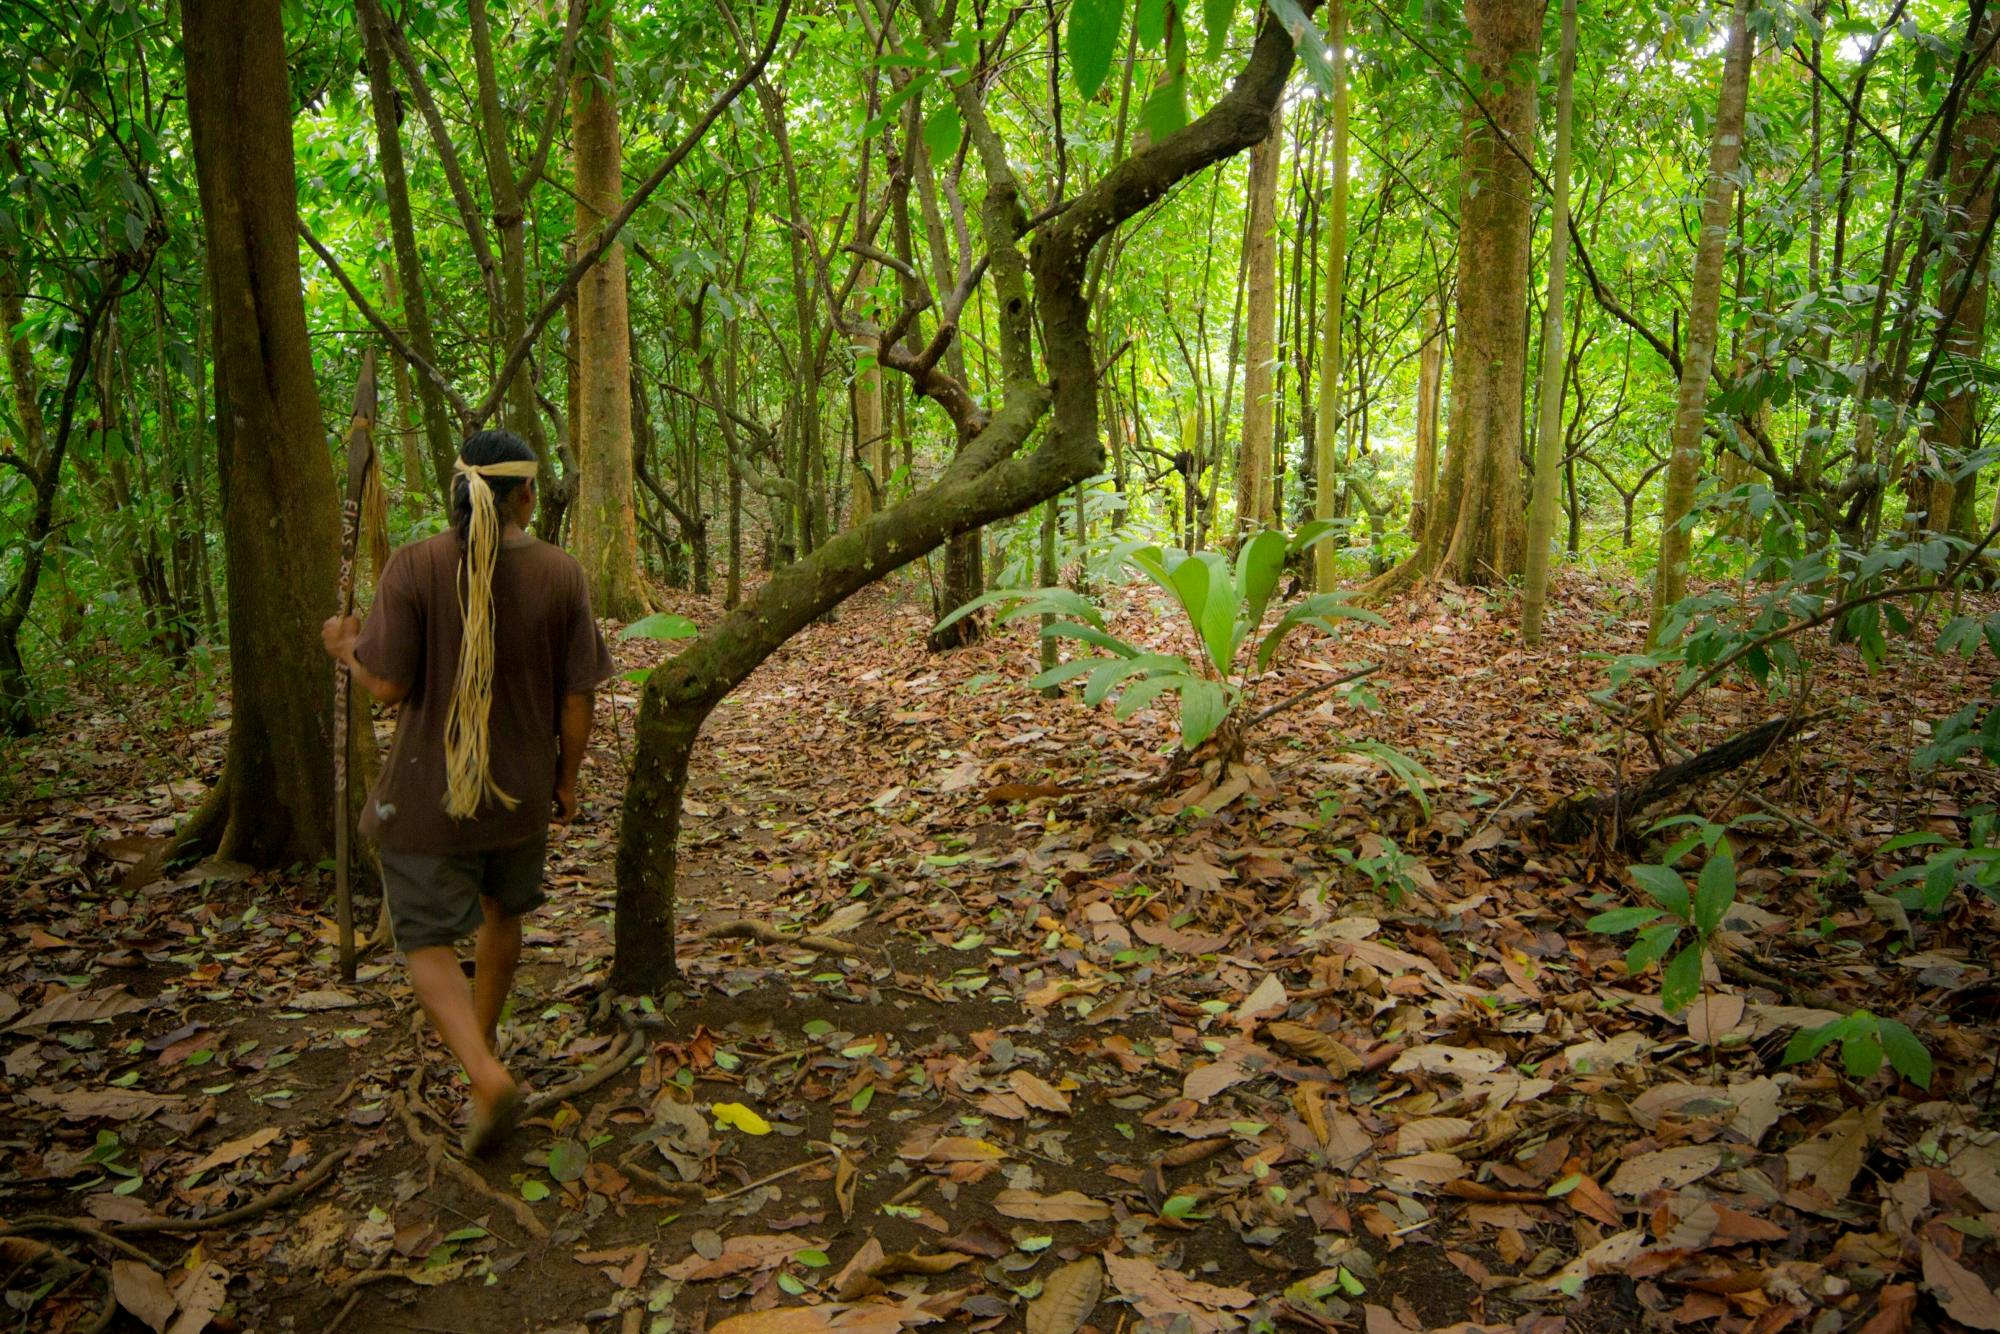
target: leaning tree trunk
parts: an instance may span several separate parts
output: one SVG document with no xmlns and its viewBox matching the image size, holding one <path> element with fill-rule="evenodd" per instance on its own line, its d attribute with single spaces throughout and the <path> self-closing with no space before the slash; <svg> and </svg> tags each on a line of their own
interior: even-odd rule
<svg viewBox="0 0 2000 1334">
<path fill-rule="evenodd" d="M 1276 195 L 1284 144 L 1281 111 L 1274 111 L 1268 135 L 1251 149 L 1249 172 L 1249 221 L 1245 239 L 1247 283 L 1244 388 L 1242 425 L 1237 462 L 1236 533 L 1239 539 L 1271 525 L 1273 487 L 1272 480 L 1276 401 L 1273 393 L 1276 333 L 1277 279 Z"/>
<path fill-rule="evenodd" d="M 319 624 L 333 610 L 340 542 L 338 510 L 313 373 L 299 272 L 291 108 L 288 98 L 270 95 L 289 86 L 280 0 L 185 0 L 182 11 L 188 109 L 211 287 L 219 467 L 229 585 L 228 623 L 232 670 L 232 719 L 223 778 L 183 835 L 183 844 L 215 846 L 223 857 L 261 867 L 316 862 L 332 851 L 332 664 L 320 647 Z"/>
<path fill-rule="evenodd" d="M 1562 454 L 1562 410 L 1564 375 L 1564 317 L 1568 237 L 1572 96 L 1576 17 L 1575 0 L 1562 0 L 1557 117 L 1546 305 L 1541 370 L 1538 434 L 1528 526 L 1521 628 L 1526 643 L 1539 643 L 1549 575 L 1550 548 L 1554 540 Z"/>
<path fill-rule="evenodd" d="M 583 567 L 597 614 L 632 621 L 651 609 L 639 572 L 633 482 L 633 433 L 629 379 L 629 318 L 624 245 L 616 240 L 578 285 L 578 419 L 576 426 L 579 484 L 573 514 L 571 547 Z M 621 155 L 611 25 L 608 10 L 593 20 L 600 53 L 595 65 L 581 61 L 571 89 L 577 190 L 576 229 L 582 239 L 619 212 L 622 200 Z"/>
<path fill-rule="evenodd" d="M 1483 91 L 1492 122 L 1469 104 L 1464 113 L 1451 402 L 1443 472 L 1432 495 L 1424 535 L 1417 552 L 1370 587 L 1381 592 L 1440 572 L 1463 584 L 1486 586 L 1520 574 L 1524 541 L 1521 465 L 1525 374 L 1524 323 L 1530 258 L 1532 175 L 1524 156 L 1532 152 L 1536 117 L 1534 70 L 1540 49 L 1542 6 L 1532 0 L 1474 0 L 1466 6 L 1473 80 Z"/>
<path fill-rule="evenodd" d="M 1692 538 L 1684 522 L 1691 512 L 1702 459 L 1707 392 L 1714 359 L 1726 243 L 1730 226 L 1735 176 L 1739 165 L 1753 43 L 1747 20 L 1747 0 L 1736 0 L 1732 13 L 1724 71 L 1712 141 L 1706 196 L 1690 294 L 1687 340 L 1671 436 L 1671 451 L 1664 486 L 1659 557 L 1653 586 L 1647 644 L 1655 645 L 1669 611 L 1685 594 Z"/>
<path fill-rule="evenodd" d="M 1293 46 L 1284 26 L 1265 14 L 1249 62 L 1225 96 L 1203 116 L 1113 167 L 1064 212 L 1035 231 L 1032 261 L 1021 251 L 1028 224 L 1017 179 L 986 115 L 977 78 L 954 89 L 963 123 L 988 178 L 981 220 L 1000 317 L 1001 402 L 990 415 L 930 357 L 883 345 L 877 357 L 951 414 L 965 442 L 938 481 L 778 571 L 751 599 L 649 675 L 642 694 L 634 763 L 623 806 L 619 852 L 615 952 L 609 983 L 619 990 L 655 990 L 675 978 L 673 923 L 680 799 L 695 738 L 714 706 L 785 641 L 853 593 L 965 531 L 1027 509 L 1102 469 L 1097 379 L 1090 353 L 1090 305 L 1082 290 L 1091 253 L 1113 228 L 1158 200 L 1178 181 L 1263 139 L 1292 64 Z M 930 46 L 940 57 L 950 38 L 931 0 L 912 0 Z M 1053 381 L 1045 387 L 1036 376 L 1036 324 Z M 1047 416 L 1042 443 L 1030 453 L 1021 449 Z"/>
</svg>

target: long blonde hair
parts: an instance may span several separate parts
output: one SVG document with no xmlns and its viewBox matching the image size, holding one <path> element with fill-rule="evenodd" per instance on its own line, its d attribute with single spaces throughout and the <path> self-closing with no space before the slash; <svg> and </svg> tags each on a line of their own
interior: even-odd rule
<svg viewBox="0 0 2000 1334">
<path fill-rule="evenodd" d="M 520 802 L 492 781 L 489 733 L 495 654 L 492 586 L 502 527 L 494 480 L 510 495 L 519 480 L 535 478 L 539 464 L 532 458 L 472 464 L 462 457 L 455 462 L 454 508 L 463 512 L 463 546 L 457 583 L 462 623 L 462 638 L 456 678 L 447 710 L 445 733 L 446 785 L 443 806 L 448 815 L 460 819 L 473 818 L 489 799 L 511 812 Z"/>
</svg>

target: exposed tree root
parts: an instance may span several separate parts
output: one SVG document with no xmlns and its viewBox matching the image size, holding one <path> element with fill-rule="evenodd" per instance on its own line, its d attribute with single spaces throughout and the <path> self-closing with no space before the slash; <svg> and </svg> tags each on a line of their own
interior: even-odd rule
<svg viewBox="0 0 2000 1334">
<path fill-rule="evenodd" d="M 551 1233 L 525 1202 L 490 1185 L 468 1163 L 448 1153 L 443 1136 L 426 1130 L 411 1105 L 411 1100 L 418 1096 L 415 1091 L 416 1077 L 413 1073 L 408 1089 L 394 1099 L 395 1110 L 406 1131 L 425 1151 L 433 1176 L 442 1171 L 471 1193 L 484 1197 L 506 1212 L 524 1232 L 539 1242 L 547 1242 Z"/>
<path fill-rule="evenodd" d="M 351 1152 L 351 1146 L 341 1146 L 331 1151 L 295 1182 L 276 1189 L 238 1208 L 205 1218 L 144 1220 L 112 1225 L 111 1230 L 121 1236 L 167 1233 L 203 1232 L 236 1225 L 251 1220 L 312 1191 L 329 1178 Z"/>
<path fill-rule="evenodd" d="M 848 957 L 866 957 L 871 953 L 868 949 L 828 935 L 812 933 L 795 934 L 783 932 L 765 923 L 747 919 L 733 919 L 710 926 L 701 933 L 702 939 L 748 939 L 766 944 L 795 946 Z"/>
<path fill-rule="evenodd" d="M 562 1103 L 590 1092 L 629 1069 L 633 1058 L 644 1049 L 647 1040 L 644 1033 L 634 1030 L 614 1054 L 607 1056 L 597 1069 L 572 1081 L 541 1093 L 528 1100 L 521 1113 L 523 1120 L 539 1115 L 558 1106 Z"/>
</svg>

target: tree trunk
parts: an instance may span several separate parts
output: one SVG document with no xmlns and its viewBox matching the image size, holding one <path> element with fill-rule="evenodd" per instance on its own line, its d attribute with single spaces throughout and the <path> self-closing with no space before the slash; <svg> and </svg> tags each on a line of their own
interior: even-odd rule
<svg viewBox="0 0 2000 1334">
<path fill-rule="evenodd" d="M 1671 436 L 1671 452 L 1664 485 L 1659 556 L 1653 587 L 1647 643 L 1654 646 L 1669 611 L 1685 594 L 1692 540 L 1683 522 L 1691 512 L 1702 460 L 1706 398 L 1714 359 L 1726 240 L 1730 225 L 1735 176 L 1739 165 L 1753 43 L 1747 21 L 1747 0 L 1737 0 L 1732 11 L 1727 52 L 1712 141 L 1706 196 L 1690 294 L 1686 347 Z"/>
<path fill-rule="evenodd" d="M 1521 573 L 1525 533 L 1521 469 L 1525 362 L 1524 323 L 1530 258 L 1532 175 L 1519 154 L 1532 153 L 1536 116 L 1534 72 L 1540 49 L 1542 6 L 1532 0 L 1474 0 L 1466 6 L 1473 82 L 1483 90 L 1494 124 L 1469 105 L 1464 112 L 1451 401 L 1443 473 L 1432 495 L 1423 540 L 1417 553 L 1370 587 L 1378 592 L 1438 573 L 1475 587 L 1498 583 Z"/>
<path fill-rule="evenodd" d="M 630 340 L 626 266 L 623 241 L 614 241 L 578 285 L 577 376 L 579 393 L 576 428 L 578 484 L 569 544 L 584 569 L 596 613 L 627 622 L 645 615 L 651 607 L 639 572 L 633 482 L 633 431 L 629 379 Z M 577 198 L 575 227 L 580 241 L 618 213 L 622 200 L 621 157 L 612 26 L 608 11 L 597 14 L 590 25 L 598 58 L 579 61 L 571 92 Z"/>
<path fill-rule="evenodd" d="M 1278 286 L 1275 208 L 1284 142 L 1281 111 L 1274 111 L 1268 134 L 1251 149 L 1248 190 L 1249 221 L 1245 241 L 1247 278 L 1244 389 L 1241 432 L 1237 462 L 1236 531 L 1238 538 L 1270 527 L 1272 510 L 1272 463 L 1276 402 L 1273 394 Z"/>
<path fill-rule="evenodd" d="M 1987 102 L 1969 99 L 1952 146 L 1950 184 L 1957 221 L 1945 246 L 1940 273 L 1940 295 L 1945 307 L 1959 303 L 1945 335 L 1947 353 L 1961 362 L 1941 369 L 1930 397 L 1935 414 L 1920 452 L 1929 463 L 1925 526 L 1966 539 L 1975 539 L 1973 505 L 1978 480 L 1976 472 L 1954 483 L 1952 475 L 1976 445 L 1979 391 L 1971 370 L 1983 355 L 1991 257 L 1987 242 L 1996 202 L 1995 175 L 1984 170 L 2000 138 L 2000 117 Z M 1997 20 L 1990 10 L 1977 40 L 1990 41 Z M 1988 69 L 2000 67 L 2000 44 L 1988 55 Z"/>
<path fill-rule="evenodd" d="M 426 476 L 419 438 L 421 430 L 420 407 L 414 388 L 412 370 L 402 358 L 391 352 L 388 356 L 395 411 L 382 414 L 397 442 L 403 475 L 404 500 L 413 520 L 426 511 L 425 494 L 435 495 Z M 381 273 L 388 305 L 400 309 L 401 302 L 394 268 L 384 263 Z"/>
<path fill-rule="evenodd" d="M 411 348 L 433 368 L 439 365 L 420 261 L 416 247 L 405 163 L 401 144 L 397 103 L 386 22 L 378 0 L 358 0 L 371 102 L 377 140 L 377 159 L 387 200 L 393 249 L 401 282 L 403 323 L 407 330 Z M 442 390 L 429 376 L 419 373 L 416 377 L 433 482 L 448 513 L 453 466 L 457 453 L 457 433 L 450 419 Z M 295 196 L 295 184 L 287 184 L 287 193 Z"/>
<path fill-rule="evenodd" d="M 871 351 L 864 354 L 867 361 L 865 369 L 857 369 L 853 382 L 853 402 L 855 483 L 852 488 L 851 519 L 857 524 L 886 507 L 886 489 L 890 470 L 888 437 L 883 423 L 881 374 Z"/>
<path fill-rule="evenodd" d="M 1426 306 L 1424 341 L 1420 349 L 1417 393 L 1410 528 L 1412 536 L 1421 541 L 1435 486 L 1437 466 L 1437 427 L 1439 415 L 1445 338 L 1441 302 L 1434 297 Z"/>
<path fill-rule="evenodd" d="M 1335 517 L 1339 491 L 1338 410 L 1342 370 L 1342 327 L 1345 316 L 1345 283 L 1347 236 L 1348 108 L 1346 82 L 1346 33 L 1345 0 L 1331 0 L 1329 31 L 1333 55 L 1334 83 L 1332 98 L 1333 139 L 1330 194 L 1325 223 L 1325 263 L 1318 394 L 1314 430 L 1314 518 L 1325 521 Z M 1339 544 L 1330 540 L 1320 542 L 1314 550 L 1314 586 L 1318 592 L 1332 592 L 1337 584 L 1336 558 Z"/>
<path fill-rule="evenodd" d="M 271 93 L 289 86 L 279 0 L 184 0 L 183 21 L 188 110 L 211 284 L 219 461 L 229 585 L 228 627 L 232 669 L 232 719 L 223 778 L 183 835 L 184 843 L 213 844 L 223 857 L 260 867 L 317 862 L 332 850 L 332 664 L 319 646 L 319 624 L 333 609 L 340 545 L 338 510 L 314 380 L 300 280 L 290 99 Z"/>
<path fill-rule="evenodd" d="M 532 162 L 525 183 L 516 181 L 507 136 L 508 121 L 498 91 L 486 0 L 469 0 L 467 15 L 479 100 L 481 140 L 493 206 L 493 222 L 500 242 L 502 279 L 501 339 L 509 349 L 519 343 L 527 325 L 525 212 L 520 192 L 533 186 L 539 167 Z M 540 529 L 554 539 L 579 486 L 574 448 L 566 449 L 563 470 L 557 471 L 549 437 L 536 410 L 528 368 L 524 361 L 507 384 L 500 424 L 526 438 L 539 455 Z"/>
<path fill-rule="evenodd" d="M 1554 541 L 1563 446 L 1562 407 L 1565 378 L 1564 326 L 1569 207 L 1568 201 L 1571 146 L 1572 92 L 1576 20 L 1575 0 L 1562 0 L 1555 156 L 1553 167 L 1553 206 L 1551 210 L 1547 293 L 1543 333 L 1538 434 L 1528 525 L 1521 627 L 1525 642 L 1539 643 L 1549 575 L 1550 548 Z"/>
</svg>

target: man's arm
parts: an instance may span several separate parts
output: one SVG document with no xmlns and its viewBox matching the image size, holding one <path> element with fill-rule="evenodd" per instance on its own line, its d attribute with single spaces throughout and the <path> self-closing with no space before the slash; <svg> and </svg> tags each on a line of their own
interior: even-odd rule
<svg viewBox="0 0 2000 1334">
<path fill-rule="evenodd" d="M 559 730 L 560 745 L 555 793 L 555 823 L 566 825 L 575 817 L 578 807 L 576 784 L 592 727 L 595 692 L 568 693 L 563 700 Z"/>
<path fill-rule="evenodd" d="M 369 671 L 355 656 L 355 646 L 362 628 L 359 616 L 329 617 L 323 625 L 323 644 L 329 655 L 349 668 L 354 681 L 379 703 L 386 706 L 399 703 L 410 694 L 410 685 L 390 682 Z"/>
</svg>

